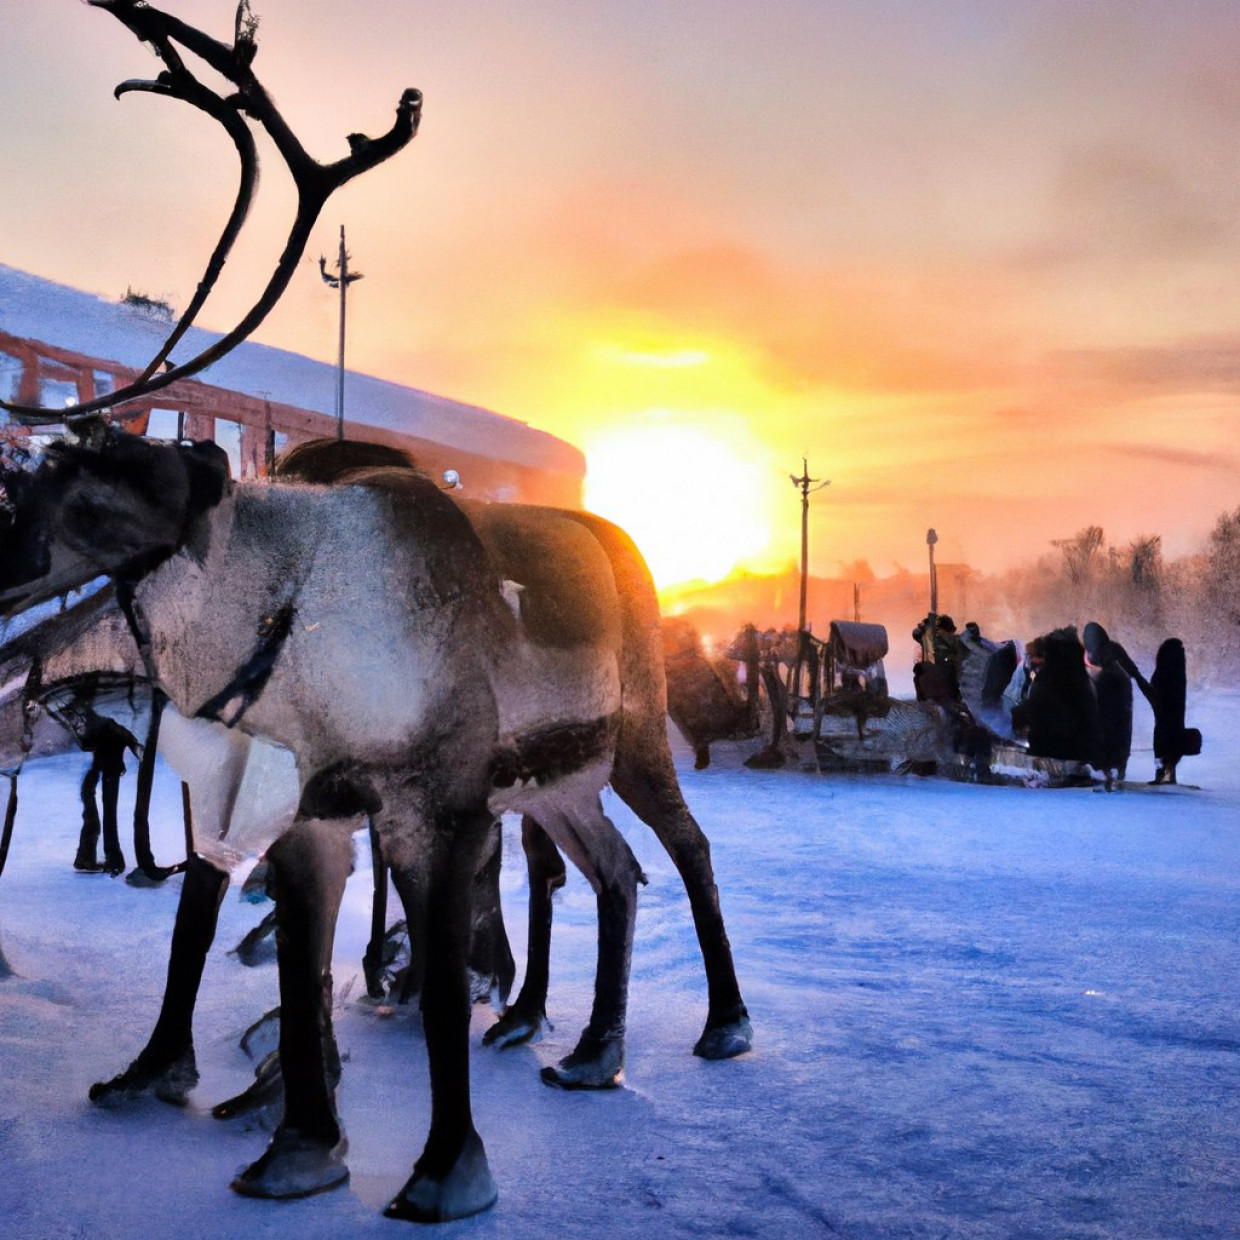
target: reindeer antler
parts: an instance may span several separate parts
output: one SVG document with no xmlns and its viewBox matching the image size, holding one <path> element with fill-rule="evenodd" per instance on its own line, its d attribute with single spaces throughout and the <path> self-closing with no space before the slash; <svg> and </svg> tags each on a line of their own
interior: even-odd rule
<svg viewBox="0 0 1240 1240">
<path fill-rule="evenodd" d="M 288 286 L 321 210 L 330 195 L 354 177 L 393 156 L 413 139 L 420 120 L 422 96 L 416 88 L 403 91 L 392 128 L 377 139 L 354 133 L 347 136 L 351 154 L 331 164 L 321 164 L 306 152 L 252 71 L 257 23 L 246 0 L 240 0 L 236 12 L 234 43 L 231 47 L 141 0 L 87 0 L 90 5 L 112 13 L 143 42 L 151 45 L 166 67 L 154 81 L 129 80 L 116 87 L 115 97 L 131 92 L 156 93 L 187 102 L 217 120 L 233 140 L 241 162 L 240 181 L 234 206 L 191 302 L 163 345 L 136 382 L 106 395 L 50 414 L 46 409 L 0 401 L 0 406 L 23 422 L 35 424 L 57 422 L 72 423 L 194 375 L 228 353 L 259 326 Z M 160 371 L 209 296 L 248 213 L 257 182 L 258 158 L 250 122 L 263 126 L 287 165 L 298 194 L 297 213 L 275 270 L 256 303 L 229 333 L 189 361 Z M 191 52 L 238 89 L 227 99 L 201 83 L 185 65 L 174 43 Z"/>
</svg>

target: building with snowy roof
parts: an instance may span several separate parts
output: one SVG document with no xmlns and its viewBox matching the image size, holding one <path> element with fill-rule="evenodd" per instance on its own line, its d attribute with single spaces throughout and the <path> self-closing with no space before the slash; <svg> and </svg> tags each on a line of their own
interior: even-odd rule
<svg viewBox="0 0 1240 1240">
<path fill-rule="evenodd" d="M 0 399 L 53 410 L 113 392 L 133 381 L 157 354 L 174 323 L 167 306 L 130 294 L 115 303 L 0 264 Z M 479 498 L 579 507 L 586 462 L 579 449 L 520 421 L 474 406 L 349 370 L 345 378 L 345 436 L 406 449 L 431 477 L 455 469 L 469 494 Z M 213 439 L 229 453 L 235 477 L 260 476 L 282 449 L 311 438 L 336 435 L 337 367 L 280 349 L 246 341 L 199 374 L 117 407 L 110 416 L 131 431 L 159 438 Z M 177 358 L 195 356 L 219 339 L 219 334 L 192 327 L 176 351 Z"/>
</svg>

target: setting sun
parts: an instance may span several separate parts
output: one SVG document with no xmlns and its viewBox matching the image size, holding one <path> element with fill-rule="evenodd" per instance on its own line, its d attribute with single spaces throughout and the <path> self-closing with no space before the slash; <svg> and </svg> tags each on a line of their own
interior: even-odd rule
<svg viewBox="0 0 1240 1240">
<path fill-rule="evenodd" d="M 645 556 L 659 588 L 690 580 L 719 581 L 741 562 L 767 553 L 771 537 L 766 482 L 762 461 L 724 438 L 697 427 L 657 422 L 603 434 L 587 443 L 586 508 L 619 523 L 634 539 Z"/>
</svg>

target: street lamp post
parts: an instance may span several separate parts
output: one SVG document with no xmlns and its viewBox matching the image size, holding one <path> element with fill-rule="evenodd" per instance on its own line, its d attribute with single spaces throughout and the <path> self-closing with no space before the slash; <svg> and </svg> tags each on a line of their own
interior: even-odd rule
<svg viewBox="0 0 1240 1240">
<path fill-rule="evenodd" d="M 341 225 L 336 274 L 328 273 L 326 257 L 320 256 L 319 262 L 322 279 L 330 286 L 339 289 L 340 295 L 338 352 L 338 375 L 336 408 L 337 440 L 344 440 L 345 335 L 346 329 L 346 298 L 349 284 L 364 277 L 361 273 L 348 271 L 348 261 L 350 257 L 345 244 L 345 227 Z"/>
<path fill-rule="evenodd" d="M 803 457 L 803 469 L 801 477 L 790 475 L 790 481 L 801 491 L 801 563 L 799 613 L 799 632 L 805 632 L 807 625 L 808 538 L 809 494 L 830 485 L 830 480 L 818 480 L 809 477 L 807 459 Z"/>
</svg>

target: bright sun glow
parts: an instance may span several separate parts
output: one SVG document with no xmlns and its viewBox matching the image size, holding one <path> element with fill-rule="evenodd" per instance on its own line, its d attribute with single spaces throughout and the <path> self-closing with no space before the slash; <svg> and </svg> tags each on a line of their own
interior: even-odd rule
<svg viewBox="0 0 1240 1240">
<path fill-rule="evenodd" d="M 763 464 L 715 436 L 694 427 L 659 424 L 606 433 L 586 443 L 585 507 L 620 524 L 634 539 L 647 560 L 659 588 L 695 579 L 719 581 L 742 561 L 765 553 L 771 540 Z"/>
<path fill-rule="evenodd" d="M 659 351 L 624 349 L 608 345 L 598 347 L 595 352 L 601 360 L 627 365 L 650 366 L 660 368 L 679 368 L 701 366 L 711 361 L 711 355 L 703 349 L 675 349 Z"/>
</svg>

